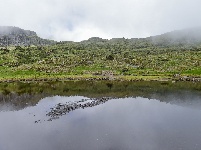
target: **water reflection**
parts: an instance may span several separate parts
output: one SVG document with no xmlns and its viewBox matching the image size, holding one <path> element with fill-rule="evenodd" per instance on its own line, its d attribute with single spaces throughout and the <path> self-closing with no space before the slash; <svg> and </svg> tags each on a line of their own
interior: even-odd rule
<svg viewBox="0 0 201 150">
<path fill-rule="evenodd" d="M 105 97 L 101 97 L 103 98 L 93 99 L 95 98 L 91 99 L 93 98 L 87 99 L 83 99 L 79 101 L 68 102 L 61 104 L 63 103 L 59 103 L 55 106 L 51 108 L 50 107 L 51 111 L 46 114 L 46 115 L 50 117 L 51 118 L 47 120 L 50 121 L 51 121 L 55 119 L 59 119 L 62 116 L 67 114 L 68 113 L 77 109 L 84 109 L 90 107 L 94 107 L 98 105 L 103 104 L 109 100 L 113 98 Z"/>
<path fill-rule="evenodd" d="M 49 97 L 57 95 L 64 96 L 73 96 L 77 95 L 92 98 L 113 97 L 119 98 L 128 97 L 142 97 L 152 99 L 157 99 L 161 101 L 173 103 L 182 105 L 185 104 L 188 108 L 191 104 L 195 104 L 199 108 L 201 104 L 199 100 L 201 97 L 201 83 L 190 83 L 180 82 L 176 83 L 166 82 L 125 82 L 105 81 L 101 82 L 91 81 L 69 81 L 67 82 L 58 82 L 26 83 L 17 82 L 13 83 L 0 83 L 0 104 L 1 108 L 0 111 L 4 110 L 10 111 L 23 109 L 30 106 L 35 106 L 42 98 Z M 188 103 L 191 98 L 192 102 Z"/>
<path fill-rule="evenodd" d="M 18 150 L 42 150 L 46 149 L 50 150 L 61 149 L 75 150 L 79 149 L 86 150 L 92 150 L 96 149 L 103 150 L 109 149 L 120 150 L 124 149 L 131 150 L 135 149 L 146 150 L 170 150 L 168 149 L 177 150 L 192 150 L 201 149 L 201 118 L 200 91 L 194 88 L 184 89 L 179 88 L 176 90 L 169 85 L 155 85 L 142 83 L 145 85 L 122 85 L 120 89 L 114 83 L 111 89 L 106 85 L 98 88 L 96 85 L 90 85 L 97 89 L 95 93 L 91 93 L 90 90 L 78 87 L 68 88 L 67 92 L 63 92 L 63 86 L 61 89 L 57 88 L 58 91 L 52 90 L 35 93 L 32 87 L 29 93 L 17 93 L 18 89 L 12 91 L 8 94 L 2 94 L 0 106 L 0 150 L 9 150 L 13 149 Z M 58 87 L 61 83 L 54 83 L 54 87 Z M 60 90 L 63 96 L 56 96 Z"/>
<path fill-rule="evenodd" d="M 0 139 L 1 150 L 12 149 L 20 150 L 31 149 L 29 150 L 39 149 L 82 149 L 86 150 L 101 149 L 149 149 L 154 150 L 165 149 L 200 149 L 201 130 L 201 126 L 200 110 L 187 108 L 158 101 L 159 100 L 148 99 L 139 97 L 133 98 L 112 99 L 103 105 L 99 105 L 85 109 L 78 109 L 69 113 L 52 122 L 44 121 L 48 118 L 44 114 L 61 99 L 63 103 L 75 101 L 79 101 L 85 97 L 56 97 L 46 98 L 41 101 L 34 107 L 30 107 L 20 111 L 14 112 L 4 112 L 0 113 L 1 122 L 0 127 Z M 40 122 L 35 125 L 34 120 L 40 120 Z"/>
</svg>

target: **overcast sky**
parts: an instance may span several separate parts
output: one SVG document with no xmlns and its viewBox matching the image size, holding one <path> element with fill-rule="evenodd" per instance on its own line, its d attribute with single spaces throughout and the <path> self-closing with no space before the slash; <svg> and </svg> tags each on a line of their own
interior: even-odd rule
<svg viewBox="0 0 201 150">
<path fill-rule="evenodd" d="M 199 26 L 201 25 L 201 1 L 199 0 L 0 0 L 0 26 L 16 26 L 25 29 L 36 31 L 38 35 L 44 38 L 50 38 L 58 41 L 63 40 L 67 41 L 68 40 L 78 41 L 87 39 L 91 37 L 100 37 L 104 38 L 123 37 L 128 38 L 145 37 L 164 33 L 169 31 Z"/>
</svg>

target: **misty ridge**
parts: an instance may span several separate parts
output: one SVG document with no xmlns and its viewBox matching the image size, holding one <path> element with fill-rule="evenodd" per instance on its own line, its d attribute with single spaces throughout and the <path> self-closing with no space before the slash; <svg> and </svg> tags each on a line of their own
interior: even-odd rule
<svg viewBox="0 0 201 150">
<path fill-rule="evenodd" d="M 22 46 L 39 45 L 49 45 L 55 43 L 54 41 L 43 39 L 37 36 L 36 32 L 28 30 L 25 30 L 18 27 L 4 26 L 0 26 L 0 46 Z"/>
<path fill-rule="evenodd" d="M 162 44 L 166 45 L 171 44 L 197 44 L 201 42 L 201 27 L 196 27 L 194 28 L 185 29 L 181 30 L 177 30 L 162 34 L 163 35 L 159 35 L 150 37 L 150 38 L 153 42 L 153 43 L 157 45 L 158 44 Z"/>
<path fill-rule="evenodd" d="M 0 36 L 19 35 L 33 36 L 37 36 L 36 32 L 33 31 L 20 29 L 19 27 L 4 26 L 0 26 Z"/>
<path fill-rule="evenodd" d="M 71 43 L 82 44 L 92 44 L 90 43 L 99 44 L 116 44 L 121 43 L 135 45 L 137 49 L 138 48 L 145 48 L 149 46 L 169 47 L 170 46 L 196 46 L 197 44 L 201 44 L 201 27 L 189 28 L 190 29 L 177 30 L 166 33 L 160 35 L 152 36 L 144 38 L 133 38 L 129 39 L 123 38 L 113 38 L 109 40 L 107 39 L 103 39 L 99 37 L 92 37 L 87 40 L 81 41 L 82 42 L 64 41 L 60 41 L 60 42 L 47 39 L 40 38 L 34 31 L 26 30 L 22 29 L 18 27 L 6 26 L 0 26 L 0 46 L 32 46 L 30 45 L 41 46 L 59 44 Z"/>
</svg>

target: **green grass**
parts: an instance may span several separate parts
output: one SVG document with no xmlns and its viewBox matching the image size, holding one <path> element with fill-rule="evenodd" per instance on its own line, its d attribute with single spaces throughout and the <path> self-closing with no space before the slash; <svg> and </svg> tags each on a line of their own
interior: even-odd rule
<svg viewBox="0 0 201 150">
<path fill-rule="evenodd" d="M 183 74 L 194 75 L 196 75 L 200 76 L 201 74 L 201 68 L 197 68 L 199 69 L 188 70 L 183 72 Z"/>
<path fill-rule="evenodd" d="M 103 78 L 130 80 L 162 80 L 171 78 L 174 74 L 178 74 L 182 76 L 192 76 L 201 77 L 201 46 L 199 45 L 194 49 L 191 48 L 187 49 L 182 49 L 179 47 L 156 47 L 152 46 L 144 48 L 133 48 L 130 44 L 126 45 L 121 43 L 100 45 L 96 44 L 81 45 L 83 43 L 72 43 L 70 44 L 63 44 L 44 47 L 14 47 L 10 48 L 10 51 L 0 50 L 0 80 L 3 81 L 7 80 L 36 79 L 65 79 L 69 78 L 76 79 L 83 79 L 92 78 L 96 79 Z M 112 77 L 106 73 L 107 71 L 113 73 Z"/>
</svg>

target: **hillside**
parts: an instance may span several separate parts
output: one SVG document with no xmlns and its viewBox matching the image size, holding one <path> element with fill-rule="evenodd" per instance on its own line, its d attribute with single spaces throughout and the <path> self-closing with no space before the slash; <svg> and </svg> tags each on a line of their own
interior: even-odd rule
<svg viewBox="0 0 201 150">
<path fill-rule="evenodd" d="M 27 30 L 21 29 L 17 27 L 5 26 L 0 26 L 0 46 L 21 46 L 38 45 L 47 45 L 55 43 L 54 41 L 43 39 L 37 36 L 36 32 Z"/>
<path fill-rule="evenodd" d="M 56 42 L 51 40 L 45 39 L 43 39 L 37 36 L 36 32 L 28 30 L 25 30 L 18 27 L 4 26 L 0 26 L 0 46 L 27 46 L 31 45 L 40 46 L 55 44 L 63 44 L 61 45 L 70 44 L 79 45 L 82 47 L 88 47 L 88 45 L 93 46 L 97 45 L 105 47 L 107 45 L 123 45 L 130 48 L 137 48 L 156 47 L 183 47 L 196 46 L 200 44 L 201 46 L 201 27 L 186 29 L 182 30 L 178 30 L 170 32 L 155 36 L 153 36 L 145 38 L 133 38 L 129 39 L 121 38 L 104 39 L 97 37 L 93 37 L 86 40 L 80 42 L 66 41 Z"/>
<path fill-rule="evenodd" d="M 181 46 L 194 45 L 201 44 L 201 27 L 197 27 L 195 28 L 191 28 L 182 30 L 178 30 L 162 34 L 163 35 L 153 36 L 147 39 L 149 39 L 154 43 L 152 44 L 163 46 Z"/>
<path fill-rule="evenodd" d="M 72 45 L 70 47 L 77 49 L 83 50 L 86 49 L 95 49 L 93 50 L 105 48 L 106 49 L 114 49 L 114 48 L 118 51 L 119 49 L 130 50 L 144 49 L 145 50 L 151 50 L 158 48 L 169 48 L 174 49 L 172 48 L 179 49 L 189 49 L 201 46 L 201 27 L 196 27 L 198 28 L 193 28 L 182 30 L 178 30 L 170 32 L 155 36 L 153 36 L 145 38 L 130 38 L 132 39 L 120 38 L 104 39 L 97 37 L 93 37 L 86 40 L 80 42 L 66 41 L 59 42 L 56 44 L 65 46 L 70 45 Z"/>
<path fill-rule="evenodd" d="M 195 81 L 195 78 L 201 78 L 201 41 L 199 37 L 200 35 L 198 31 L 194 29 L 193 31 L 187 30 L 174 31 L 157 36 L 145 38 L 135 39 L 116 38 L 108 40 L 97 37 L 94 37 L 84 41 L 79 42 L 65 41 L 50 45 L 40 46 L 42 45 L 30 46 L 15 46 L 0 48 L 0 80 L 5 80 L 9 79 L 13 80 L 24 79 L 37 80 L 47 78 L 53 79 L 57 78 L 72 79 L 77 78 L 81 79 L 86 78 L 104 79 L 104 80 L 124 78 L 137 80 L 146 79 L 146 80 L 171 79 L 176 77 L 180 79 L 191 80 Z M 33 32 L 27 33 L 25 35 L 37 35 Z M 185 78 L 188 76 L 192 78 Z"/>
</svg>

